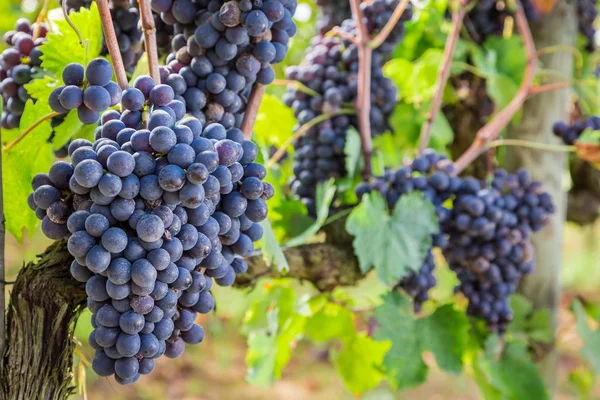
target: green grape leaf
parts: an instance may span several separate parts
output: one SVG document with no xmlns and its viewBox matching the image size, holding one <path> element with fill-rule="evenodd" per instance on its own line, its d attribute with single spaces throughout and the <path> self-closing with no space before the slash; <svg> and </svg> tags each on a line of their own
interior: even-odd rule
<svg viewBox="0 0 600 400">
<path fill-rule="evenodd" d="M 51 144 L 47 141 L 52 131 L 49 120 L 41 123 L 26 136 L 14 147 L 8 151 L 3 151 L 3 166 L 2 170 L 4 201 L 4 213 L 6 220 L 6 228 L 20 243 L 24 236 L 23 229 L 25 228 L 31 237 L 37 222 L 34 212 L 27 207 L 27 198 L 32 191 L 31 186 L 32 178 L 38 173 L 48 171 L 53 159 Z M 46 102 L 39 101 L 34 104 L 30 99 L 26 104 L 20 123 L 19 133 L 24 131 L 52 111 Z"/>
<path fill-rule="evenodd" d="M 379 340 L 391 340 L 392 346 L 386 356 L 384 363 L 390 384 L 394 387 L 399 389 L 417 386 L 425 381 L 428 369 L 421 356 L 424 351 L 430 351 L 434 356 L 439 367 L 448 373 L 459 374 L 463 369 L 463 356 L 466 351 L 469 323 L 463 312 L 455 310 L 452 305 L 444 305 L 440 307 L 431 315 L 421 318 L 415 317 L 406 298 L 397 293 L 388 293 L 383 297 L 384 303 L 375 309 L 375 316 L 380 326 L 375 330 L 375 338 Z"/>
<path fill-rule="evenodd" d="M 412 315 L 412 311 L 406 299 L 396 293 L 388 293 L 383 297 L 384 303 L 375 309 L 375 316 L 380 326 L 376 328 L 374 336 L 377 340 L 390 340 L 392 345 L 384 360 L 384 365 L 390 385 L 397 389 L 407 388 L 417 386 L 425 381 L 428 369 L 422 358 L 422 349 L 420 341 L 420 334 L 417 330 L 417 323 Z"/>
<path fill-rule="evenodd" d="M 374 388 L 385 378 L 381 366 L 385 356 L 390 347 L 390 341 L 380 342 L 376 341 L 365 334 L 357 334 L 344 342 L 341 352 L 333 354 L 333 361 L 347 388 L 353 393 L 357 395 Z"/>
<path fill-rule="evenodd" d="M 340 305 L 335 303 L 326 303 L 320 310 L 315 313 L 307 320 L 306 327 L 306 335 L 312 340 L 316 342 L 324 342 L 335 339 L 345 339 L 355 334 L 354 314 L 351 311 Z"/>
<path fill-rule="evenodd" d="M 497 71 L 502 74 L 511 77 L 516 83 L 522 80 L 527 62 L 522 39 L 519 35 L 514 35 L 509 38 L 492 35 L 483 43 L 483 48 L 489 52 L 493 52 L 495 56 Z"/>
<path fill-rule="evenodd" d="M 263 146 L 274 146 L 278 148 L 282 146 L 287 139 L 292 135 L 296 122 L 292 109 L 286 106 L 280 99 L 273 95 L 267 93 L 263 96 L 254 127 L 254 133 L 253 137 Z"/>
<path fill-rule="evenodd" d="M 57 126 L 54 130 L 55 134 L 52 141 L 53 149 L 55 150 L 59 149 L 65 145 L 71 138 L 81 130 L 84 125 L 79 119 L 77 114 L 77 110 L 71 110 L 66 116 L 63 122 Z"/>
<path fill-rule="evenodd" d="M 578 301 L 573 304 L 573 309 L 577 320 L 576 327 L 577 331 L 583 342 L 582 354 L 586 359 L 595 371 L 596 373 L 600 372 L 600 330 L 592 330 L 588 324 L 587 315 L 580 301 Z"/>
<path fill-rule="evenodd" d="M 439 228 L 433 204 L 422 198 L 422 194 L 415 192 L 402 196 L 395 206 L 391 216 L 387 209 L 387 203 L 379 193 L 375 192 L 363 197 L 362 201 L 351 213 L 346 224 L 347 231 L 354 236 L 353 244 L 355 253 L 358 257 L 361 270 L 365 272 L 374 267 L 380 280 L 387 284 L 393 284 L 397 282 L 410 272 L 419 268 L 431 246 L 431 235 L 437 232 Z"/>
<path fill-rule="evenodd" d="M 517 400 L 531 400 L 529 399 L 544 400 L 549 399 L 545 386 L 537 367 L 531 360 L 528 355 L 526 346 L 513 342 L 508 342 L 503 350 L 499 359 L 493 358 L 489 356 L 482 360 L 480 360 L 480 364 L 490 383 L 502 393 L 512 399 Z"/>
<path fill-rule="evenodd" d="M 263 229 L 263 236 L 261 243 L 262 256 L 269 267 L 274 264 L 279 272 L 285 272 L 289 271 L 289 265 L 285 255 L 278 242 L 273 231 L 271 224 L 267 219 L 259 223 Z"/>
<path fill-rule="evenodd" d="M 25 88 L 30 96 L 35 99 L 47 100 L 49 98 L 50 94 L 54 88 L 58 86 L 58 81 L 54 78 L 48 75 L 45 75 L 41 78 L 32 80 L 30 83 L 24 85 Z"/>
<path fill-rule="evenodd" d="M 310 227 L 314 223 L 314 219 L 308 216 L 307 213 L 306 207 L 301 201 L 291 198 L 289 199 L 283 199 L 280 203 L 269 209 L 269 216 L 273 218 L 272 226 L 276 230 L 283 231 L 287 237 L 294 237 L 300 235 Z"/>
<path fill-rule="evenodd" d="M 454 309 L 452 305 L 445 305 L 438 308 L 434 313 L 427 317 L 418 320 L 418 331 L 422 333 L 422 339 L 423 347 L 431 351 L 435 357 L 438 366 L 444 371 L 458 374 L 462 371 L 463 365 L 462 356 L 466 349 L 466 339 L 469 327 L 469 323 L 464 313 Z"/>
<path fill-rule="evenodd" d="M 94 1 L 89 9 L 82 8 L 77 12 L 71 12 L 69 16 L 74 25 L 78 28 L 84 41 L 88 41 L 88 49 L 80 44 L 78 36 L 75 32 L 64 19 L 52 21 L 56 24 L 58 29 L 46 36 L 48 40 L 43 43 L 40 48 L 42 54 L 42 68 L 53 74 L 62 81 L 62 72 L 67 64 L 76 62 L 86 66 L 86 63 L 99 56 L 102 48 L 103 36 L 100 17 L 97 6 Z"/>
<path fill-rule="evenodd" d="M 309 239 L 317 233 L 328 217 L 330 206 L 336 191 L 336 187 L 332 178 L 330 180 L 322 183 L 317 186 L 316 195 L 316 199 L 317 217 L 314 223 L 309 227 L 303 233 L 287 242 L 286 247 L 294 247 L 306 243 L 308 239 Z"/>
<path fill-rule="evenodd" d="M 345 159 L 345 164 L 347 173 L 347 177 L 353 178 L 359 165 L 361 157 L 361 140 L 360 136 L 358 132 L 354 127 L 350 127 L 347 132 L 346 137 L 346 141 L 344 149 Z"/>
</svg>

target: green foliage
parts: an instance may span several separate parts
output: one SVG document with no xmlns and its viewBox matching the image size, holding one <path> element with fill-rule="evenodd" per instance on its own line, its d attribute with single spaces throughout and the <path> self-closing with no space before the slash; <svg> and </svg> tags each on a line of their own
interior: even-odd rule
<svg viewBox="0 0 600 400">
<path fill-rule="evenodd" d="M 333 179 L 322 183 L 317 186 L 316 195 L 316 205 L 317 217 L 313 224 L 306 229 L 303 233 L 295 237 L 285 244 L 290 247 L 301 245 L 305 243 L 318 232 L 325 222 L 329 214 L 329 210 L 336 190 Z"/>
<path fill-rule="evenodd" d="M 577 326 L 576 324 L 577 331 L 583 342 L 582 354 L 596 373 L 600 373 L 600 330 L 592 330 L 587 322 L 588 317 L 584 308 L 581 303 L 578 301 L 573 304 L 573 308 L 577 321 Z"/>
<path fill-rule="evenodd" d="M 500 393 L 503 396 L 497 398 L 506 398 L 514 400 L 531 400 L 529 399 L 544 400 L 549 398 L 549 397 L 537 367 L 531 360 L 524 345 L 513 342 L 503 344 L 497 341 L 497 337 L 492 335 L 486 344 L 489 347 L 494 347 L 500 351 L 486 352 L 485 357 L 479 360 L 479 367 L 496 393 Z"/>
<path fill-rule="evenodd" d="M 71 139 L 76 135 L 80 137 L 92 137 L 97 125 L 92 124 L 88 125 L 82 123 L 77 116 L 77 110 L 71 110 L 66 116 L 64 121 L 54 129 L 55 134 L 52 142 L 54 150 L 59 149 L 65 145 Z"/>
<path fill-rule="evenodd" d="M 375 315 L 380 326 L 375 330 L 375 338 L 379 340 L 389 340 L 392 344 L 390 351 L 385 355 L 384 365 L 389 383 L 394 387 L 399 389 L 417 386 L 425 381 L 428 369 L 421 356 L 424 351 L 430 351 L 435 357 L 438 365 L 442 370 L 456 374 L 462 372 L 463 362 L 463 353 L 465 352 L 468 327 L 468 322 L 463 312 L 455 310 L 450 304 L 439 307 L 433 314 L 423 318 L 415 318 L 407 299 L 396 293 L 389 293 L 383 297 L 384 303 L 375 310 Z"/>
<path fill-rule="evenodd" d="M 254 134 L 253 138 L 262 146 L 274 146 L 278 148 L 293 134 L 293 129 L 296 124 L 296 120 L 292 110 L 286 106 L 280 99 L 267 93 L 263 97 L 256 120 L 254 128 Z"/>
<path fill-rule="evenodd" d="M 35 99 L 41 99 L 46 100 L 49 98 L 50 94 L 54 88 L 58 86 L 58 81 L 50 75 L 45 75 L 41 77 L 33 80 L 29 83 L 24 86 L 30 96 Z"/>
<path fill-rule="evenodd" d="M 422 263 L 431 244 L 431 235 L 438 231 L 437 219 L 433 205 L 424 199 L 420 193 L 414 192 L 401 197 L 390 215 L 386 202 L 380 194 L 375 192 L 363 197 L 362 201 L 351 213 L 347 221 L 346 230 L 355 237 L 353 243 L 355 253 L 359 260 L 361 270 L 365 272 L 374 267 L 379 277 L 384 283 L 393 284 L 398 281 L 412 270 L 417 270 Z"/>
<path fill-rule="evenodd" d="M 550 344 L 553 340 L 553 331 L 551 322 L 550 311 L 547 309 L 538 310 L 534 311 L 532 302 L 520 295 L 515 295 L 510 296 L 510 305 L 513 312 L 513 319 L 509 327 L 509 331 L 514 338 L 522 340 L 524 342 L 531 341 L 541 343 Z"/>
<path fill-rule="evenodd" d="M 59 30 L 48 34 L 47 39 L 41 46 L 42 56 L 42 68 L 47 71 L 55 75 L 57 79 L 61 79 L 62 71 L 66 65 L 72 62 L 77 62 L 81 64 L 86 65 L 88 61 L 99 56 L 102 46 L 103 37 L 98 9 L 94 2 L 89 9 L 81 8 L 79 12 L 71 12 L 69 15 L 72 22 L 79 30 L 84 41 L 88 41 L 87 46 L 81 44 L 77 35 L 65 20 L 59 20 L 53 21 Z"/>
<path fill-rule="evenodd" d="M 46 141 L 51 134 L 50 119 L 43 122 L 34 129 L 19 143 L 9 151 L 3 151 L 3 165 L 2 171 L 4 207 L 4 212 L 6 220 L 6 229 L 19 241 L 23 240 L 23 228 L 31 236 L 38 220 L 33 212 L 27 206 L 27 198 L 32 191 L 31 186 L 32 179 L 37 173 L 48 172 L 53 159 L 51 144 Z M 40 101 L 34 104 L 32 100 L 28 100 L 20 122 L 20 128 L 12 132 L 3 130 L 4 137 L 10 136 L 16 137 L 40 119 L 52 112 L 47 103 Z"/>
<path fill-rule="evenodd" d="M 263 229 L 263 236 L 261 243 L 262 256 L 266 263 L 270 266 L 274 264 L 279 272 L 285 272 L 289 271 L 289 265 L 285 256 L 275 236 L 271 224 L 267 219 L 259 223 Z"/>
<path fill-rule="evenodd" d="M 361 139 L 359 134 L 357 130 L 352 127 L 346 132 L 346 141 L 344 149 L 345 159 L 345 165 L 348 178 L 352 179 L 360 165 L 361 155 Z"/>
</svg>

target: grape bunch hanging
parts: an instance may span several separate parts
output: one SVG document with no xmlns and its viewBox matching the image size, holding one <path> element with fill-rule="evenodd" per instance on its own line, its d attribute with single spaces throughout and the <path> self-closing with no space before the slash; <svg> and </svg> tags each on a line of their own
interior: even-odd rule
<svg viewBox="0 0 600 400">
<path fill-rule="evenodd" d="M 514 293 L 522 277 L 532 272 L 535 264 L 531 235 L 544 227 L 554 210 L 550 196 L 543 191 L 540 182 L 531 181 L 528 171 L 520 170 L 514 175 L 499 169 L 494 171 L 493 178 L 489 184 L 471 177 L 456 177 L 453 163 L 445 157 L 429 150 L 409 164 L 394 171 L 387 171 L 385 175 L 360 184 L 357 188 L 358 197 L 374 191 L 380 193 L 387 201 L 391 210 L 400 197 L 412 191 L 422 192 L 424 198 L 433 204 L 439 223 L 439 232 L 432 237 L 432 247 L 442 251 L 450 267 L 460 282 L 456 289 L 468 299 L 467 314 L 484 319 L 491 331 L 503 333 L 512 318 L 508 297 Z M 410 273 L 397 284 L 413 299 L 415 311 L 419 311 L 422 304 L 429 298 L 428 293 L 436 284 L 434 273 L 435 261 L 430 248 L 419 270 Z"/>
<path fill-rule="evenodd" d="M 254 253 L 254 243 L 262 237 L 260 222 L 267 217 L 267 201 L 273 194 L 273 187 L 264 181 L 266 169 L 254 161 L 258 153 L 256 145 L 245 139 L 239 128 L 228 129 L 216 123 L 205 126 L 194 117 L 185 118 L 185 108 L 168 85 L 154 83 L 149 76 L 141 76 L 122 95 L 122 112 L 110 110 L 103 114 L 93 143 L 83 139 L 75 139 L 67 148 L 72 162 L 59 161 L 52 166 L 48 174 L 39 174 L 33 179 L 29 205 L 41 220 L 43 233 L 51 239 L 68 238 L 68 250 L 75 259 L 71 266 L 72 276 L 85 285 L 94 328 L 88 340 L 96 352 L 92 365 L 95 372 L 102 376 L 114 375 L 118 383 L 127 384 L 152 371 L 155 359 L 164 355 L 173 359 L 183 353 L 185 344 L 197 344 L 203 340 L 205 330 L 194 322 L 197 315 L 210 312 L 215 305 L 210 290 L 213 277 L 218 285 L 227 286 L 233 284 L 236 274 L 245 272 L 248 264 L 242 259 Z M 105 74 L 89 66 L 96 65 L 93 60 L 86 70 L 86 78 L 94 83 Z"/>
<path fill-rule="evenodd" d="M 285 72 L 288 78 L 299 82 L 311 90 L 311 94 L 295 87 L 290 87 L 284 98 L 285 104 L 293 110 L 298 122 L 298 127 L 321 115 L 338 112 L 346 104 L 354 104 L 357 96 L 358 78 L 358 51 L 356 45 L 343 38 L 318 36 L 313 39 L 301 65 L 289 67 Z M 293 170 L 295 178 L 292 184 L 292 191 L 306 206 L 310 214 L 315 215 L 316 185 L 331 178 L 343 177 L 345 173 L 344 149 L 348 130 L 352 127 L 357 127 L 356 118 L 343 115 L 337 115 L 313 127 L 294 143 L 295 152 Z M 404 22 L 413 17 L 409 7 L 381 46 L 373 51 L 371 73 L 371 106 L 370 123 L 374 134 L 383 133 L 388 127 L 387 119 L 390 115 L 396 102 L 397 90 L 392 81 L 384 77 L 382 68 L 386 59 L 403 37 L 404 31 Z M 360 3 L 370 36 L 376 34 L 385 26 L 398 4 L 397 0 L 376 0 L 370 3 Z M 356 33 L 354 20 L 350 19 L 343 22 L 340 29 L 352 35 Z"/>
</svg>

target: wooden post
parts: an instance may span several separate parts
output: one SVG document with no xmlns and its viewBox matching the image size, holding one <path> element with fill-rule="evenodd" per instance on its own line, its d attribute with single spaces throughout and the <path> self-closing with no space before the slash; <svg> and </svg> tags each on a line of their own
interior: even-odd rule
<svg viewBox="0 0 600 400">
<path fill-rule="evenodd" d="M 556 327 L 560 295 L 560 274 L 566 203 L 566 195 L 562 183 L 566 168 L 566 154 L 519 147 L 508 147 L 506 151 L 505 166 L 510 172 L 522 167 L 530 171 L 534 179 L 543 182 L 545 188 L 552 197 L 557 210 L 551 221 L 544 230 L 534 235 L 537 264 L 535 272 L 524 280 L 520 289 L 521 293 L 533 302 L 535 309 L 550 309 L 553 327 Z M 520 123 L 508 128 L 508 137 L 539 142 L 554 143 L 558 144 L 559 140 L 553 135 L 552 126 L 556 120 L 568 120 L 569 90 L 564 89 L 539 94 L 527 100 L 524 106 Z M 532 25 L 532 31 L 537 50 L 558 45 L 575 46 L 577 33 L 575 3 L 565 0 L 559 0 L 553 12 L 538 23 Z M 574 66 L 573 55 L 558 52 L 541 56 L 540 62 L 544 67 L 566 77 L 572 76 Z M 552 350 L 540 363 L 542 373 L 551 393 L 555 393 L 557 378 L 557 354 Z"/>
</svg>

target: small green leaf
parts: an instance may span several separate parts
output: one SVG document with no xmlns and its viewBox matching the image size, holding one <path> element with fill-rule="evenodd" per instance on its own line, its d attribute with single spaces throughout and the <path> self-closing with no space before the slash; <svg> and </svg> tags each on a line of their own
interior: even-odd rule
<svg viewBox="0 0 600 400">
<path fill-rule="evenodd" d="M 376 328 L 374 336 L 377 340 L 389 340 L 393 344 L 385 356 L 384 365 L 390 385 L 397 389 L 403 389 L 420 385 L 425 381 L 428 369 L 422 358 L 422 349 L 420 341 L 420 335 L 417 331 L 417 323 L 413 316 L 408 301 L 397 293 L 389 293 L 383 297 L 384 303 L 375 309 L 375 315 L 380 326 Z"/>
<path fill-rule="evenodd" d="M 90 9 L 81 8 L 79 12 L 71 12 L 69 16 L 74 25 L 78 28 L 84 41 L 89 41 L 89 50 L 84 46 L 80 45 L 78 36 L 75 32 L 64 19 L 52 21 L 56 24 L 58 29 L 47 35 L 47 40 L 41 45 L 40 49 L 42 53 L 42 68 L 47 71 L 53 74 L 62 81 L 61 76 L 65 66 L 70 63 L 75 62 L 85 65 L 94 58 L 98 57 L 102 48 L 103 36 L 100 17 L 96 3 L 92 3 Z"/>
<path fill-rule="evenodd" d="M 315 235 L 319 230 L 328 217 L 330 206 L 336 191 L 336 187 L 332 178 L 330 180 L 322 183 L 317 186 L 316 197 L 317 216 L 316 220 L 308 229 L 298 236 L 285 243 L 287 247 L 294 247 L 306 243 L 308 239 Z"/>
<path fill-rule="evenodd" d="M 589 327 L 587 319 L 588 318 L 583 307 L 579 301 L 578 301 L 573 304 L 574 312 L 577 320 L 576 325 L 577 332 L 583 341 L 583 345 L 582 354 L 590 364 L 596 373 L 600 372 L 600 331 L 598 330 L 594 331 Z"/>
<path fill-rule="evenodd" d="M 54 78 L 50 76 L 46 75 L 41 78 L 32 80 L 30 83 L 24 85 L 25 88 L 30 96 L 35 99 L 39 99 L 46 100 L 49 98 L 50 94 L 54 88 L 58 86 L 58 81 Z"/>
<path fill-rule="evenodd" d="M 9 151 L 3 151 L 3 166 L 2 171 L 4 198 L 4 213 L 6 220 L 6 229 L 20 242 L 23 238 L 23 229 L 25 228 L 30 236 L 33 234 L 34 228 L 38 220 L 27 205 L 27 198 L 32 191 L 31 182 L 35 174 L 48 171 L 53 159 L 51 147 L 47 140 L 52 131 L 49 120 L 43 122 L 28 134 L 25 138 Z M 39 101 L 34 104 L 30 99 L 26 104 L 24 112 L 21 118 L 19 133 L 24 131 L 43 117 L 52 112 L 46 101 Z"/>
<path fill-rule="evenodd" d="M 385 376 L 382 372 L 381 366 L 386 353 L 390 347 L 390 341 L 380 342 L 376 341 L 364 334 L 359 334 L 344 342 L 342 351 L 333 356 L 333 361 L 347 388 L 356 395 L 358 395 L 379 385 Z"/>
<path fill-rule="evenodd" d="M 469 323 L 464 313 L 454 309 L 452 305 L 445 305 L 438 308 L 434 313 L 427 317 L 418 320 L 417 332 L 422 332 L 422 346 L 432 352 L 439 367 L 444 371 L 458 374 L 462 371 L 463 365 L 462 357 L 466 347 L 466 339 L 469 328 Z"/>
<path fill-rule="evenodd" d="M 312 340 L 316 342 L 324 342 L 335 339 L 343 339 L 355 334 L 354 315 L 351 311 L 336 303 L 326 303 L 319 311 L 314 314 L 307 320 L 306 329 L 306 335 Z"/>
<path fill-rule="evenodd" d="M 265 220 L 259 223 L 263 229 L 263 237 L 261 241 L 262 245 L 261 248 L 262 252 L 262 256 L 266 263 L 270 266 L 274 263 L 280 273 L 289 271 L 289 265 L 285 256 L 275 236 L 269 220 Z"/>
<path fill-rule="evenodd" d="M 345 164 L 347 173 L 347 177 L 353 178 L 355 174 L 359 164 L 361 157 L 361 140 L 360 136 L 358 132 L 354 127 L 350 127 L 347 132 L 346 137 L 346 141 L 344 149 L 345 159 Z"/>
<path fill-rule="evenodd" d="M 483 369 L 486 373 L 491 384 L 505 395 L 514 400 L 528 400 L 535 399 L 544 400 L 549 399 L 544 383 L 540 375 L 537 366 L 530 360 L 526 347 L 516 343 L 507 343 L 500 359 L 496 360 L 495 359 L 487 358 L 480 362 L 484 366 Z"/>
<path fill-rule="evenodd" d="M 413 270 L 417 270 L 422 264 L 427 252 L 431 247 L 431 235 L 438 231 L 437 219 L 433 205 L 422 197 L 422 194 L 415 192 L 402 196 L 395 206 L 391 216 L 388 212 L 386 202 L 380 194 L 376 192 L 363 197 L 361 204 L 354 208 L 347 221 L 346 226 L 347 231 L 354 236 L 354 250 L 359 260 L 361 271 L 366 272 L 374 266 L 381 281 L 388 284 L 394 284 Z"/>
<path fill-rule="evenodd" d="M 285 141 L 292 135 L 296 122 L 292 109 L 288 107 L 277 97 L 270 94 L 265 94 L 262 99 L 261 103 L 254 127 L 254 138 L 263 146 L 274 146 L 278 148 L 282 146 Z"/>
</svg>

